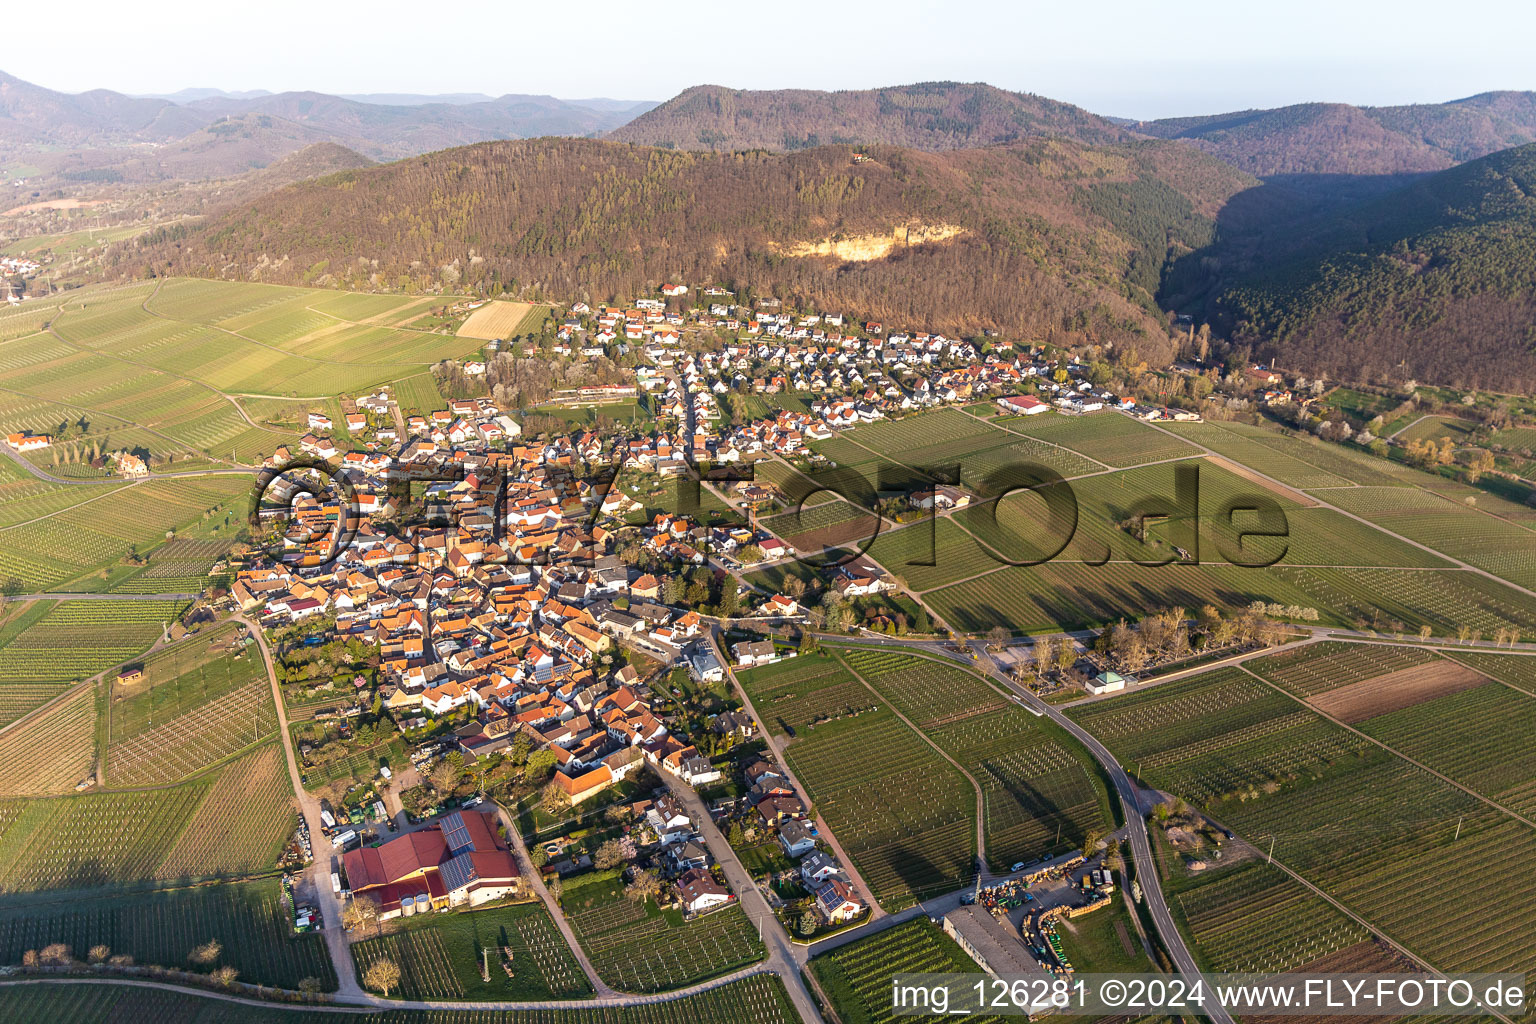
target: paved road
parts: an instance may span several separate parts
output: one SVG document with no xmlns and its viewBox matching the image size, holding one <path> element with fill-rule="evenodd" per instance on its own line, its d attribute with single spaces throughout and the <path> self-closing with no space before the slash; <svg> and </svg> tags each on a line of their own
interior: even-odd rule
<svg viewBox="0 0 1536 1024">
<path fill-rule="evenodd" d="M 533 862 L 514 816 L 504 807 L 497 805 L 497 810 L 509 840 L 513 845 L 519 859 L 520 869 L 546 908 L 551 918 L 561 932 L 566 942 L 599 999 L 611 999 L 619 995 L 600 978 L 589 958 L 577 939 L 569 922 L 543 880 L 542 873 Z"/>
<path fill-rule="evenodd" d="M 166 473 L 151 473 L 140 477 L 128 478 L 114 476 L 95 478 L 62 478 L 51 475 L 21 456 L 7 445 L 0 443 L 0 453 L 33 476 L 51 483 L 75 486 L 99 486 L 111 484 L 131 484 L 149 480 L 175 479 L 215 475 L 240 475 L 250 477 L 255 473 L 255 468 L 239 468 L 196 470 Z"/>
<path fill-rule="evenodd" d="M 1132 857 L 1145 899 L 1163 946 L 1167 950 L 1180 974 L 1192 977 L 1198 974 L 1198 967 L 1173 920 L 1161 888 L 1144 819 L 1139 807 L 1137 787 L 1115 758 L 1098 740 L 1060 712 L 1014 682 L 989 659 L 973 661 L 969 656 L 945 650 L 939 645 L 929 644 L 929 652 L 985 673 L 1013 693 L 1027 706 L 1048 718 L 1071 734 L 1092 754 L 1112 780 L 1128 827 L 1126 831 L 1131 844 Z M 1209 1005 L 1205 1011 L 1215 1024 L 1234 1024 L 1230 1014 L 1219 1005 Z M 875 644 L 855 638 L 838 642 L 868 645 Z"/>
<path fill-rule="evenodd" d="M 322 919 L 322 930 L 338 979 L 337 1000 L 355 1002 L 368 998 L 358 982 L 348 936 L 342 925 L 340 898 L 333 892 L 329 876 L 331 858 L 339 855 L 323 831 L 318 800 L 304 788 L 285 712 L 283 698 L 267 642 L 259 625 L 243 617 L 237 617 L 232 621 L 243 622 L 255 638 L 267 671 L 276 711 L 278 729 L 282 742 L 292 787 L 309 832 L 314 860 L 307 872 Z"/>
<path fill-rule="evenodd" d="M 368 993 L 346 998 L 336 995 L 332 1003 L 292 1003 L 278 1002 L 164 982 L 125 978 L 60 976 L 0 979 L 0 987 L 27 985 L 101 985 L 145 988 L 175 992 L 186 996 L 275 1010 L 288 1010 L 356 1015 L 373 1015 L 382 1009 L 482 1011 L 554 1010 L 576 1014 L 583 1009 L 598 1006 L 628 1007 L 669 1002 L 716 989 L 753 976 L 773 973 L 765 964 L 756 964 L 731 974 L 683 988 L 662 993 L 623 995 L 599 1004 L 591 1000 L 535 1001 L 473 1001 L 388 999 Z M 267 987 L 268 992 L 286 991 Z"/>
<path fill-rule="evenodd" d="M 798 958 L 794 944 L 722 833 L 714 823 L 702 799 L 692 787 L 664 771 L 663 776 L 669 789 L 686 807 L 690 816 L 698 821 L 708 849 L 723 869 L 730 887 L 736 892 L 743 910 L 756 927 L 768 952 L 765 964 L 784 980 L 791 999 L 805 1024 L 821 1024 L 822 1019 L 801 975 L 802 958 Z"/>
<path fill-rule="evenodd" d="M 134 484 L 147 481 L 225 475 L 253 476 L 257 471 L 257 467 L 238 467 L 219 469 L 190 470 L 165 473 L 150 473 L 133 477 L 112 476 L 88 478 L 62 478 L 51 475 L 17 453 L 7 445 L 0 445 L 0 452 L 33 476 L 52 483 L 67 485 L 101 486 L 115 484 Z"/>
</svg>

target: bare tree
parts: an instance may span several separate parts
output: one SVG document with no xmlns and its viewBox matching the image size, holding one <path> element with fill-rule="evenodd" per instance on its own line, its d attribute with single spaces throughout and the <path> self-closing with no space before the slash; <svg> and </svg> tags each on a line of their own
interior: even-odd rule
<svg viewBox="0 0 1536 1024">
<path fill-rule="evenodd" d="M 352 932 L 366 933 L 376 927 L 379 921 L 379 905 L 373 897 L 368 895 L 358 895 L 347 901 L 342 910 L 342 922 L 345 929 Z"/>
<path fill-rule="evenodd" d="M 608 840 L 600 845 L 594 856 L 594 865 L 599 870 L 607 870 L 615 867 L 624 862 L 622 848 L 617 840 Z"/>
<path fill-rule="evenodd" d="M 222 951 L 222 943 L 216 939 L 211 939 L 207 942 L 196 946 L 189 952 L 188 959 L 194 963 L 205 965 L 214 963 Z"/>
<path fill-rule="evenodd" d="M 399 984 L 401 973 L 398 964 L 388 957 L 381 957 L 368 968 L 363 977 L 364 986 L 379 992 L 386 997 Z"/>
<path fill-rule="evenodd" d="M 636 870 L 631 882 L 625 889 L 626 895 L 639 903 L 657 896 L 661 890 L 661 883 L 659 878 L 652 872 L 648 870 Z"/>
</svg>

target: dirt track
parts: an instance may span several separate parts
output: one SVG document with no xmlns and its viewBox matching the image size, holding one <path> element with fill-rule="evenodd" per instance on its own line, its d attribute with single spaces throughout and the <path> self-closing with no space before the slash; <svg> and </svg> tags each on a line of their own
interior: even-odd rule
<svg viewBox="0 0 1536 1024">
<path fill-rule="evenodd" d="M 1217 467 L 1258 485 L 1302 507 L 1317 507 L 1321 504 L 1315 499 L 1300 491 L 1261 476 L 1244 466 L 1218 455 L 1207 455 L 1206 460 Z"/>
</svg>

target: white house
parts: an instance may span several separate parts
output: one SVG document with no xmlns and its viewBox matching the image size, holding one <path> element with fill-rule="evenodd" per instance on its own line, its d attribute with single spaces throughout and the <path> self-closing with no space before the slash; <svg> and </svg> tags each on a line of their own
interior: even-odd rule
<svg viewBox="0 0 1536 1024">
<path fill-rule="evenodd" d="M 798 858 L 815 849 L 816 841 L 806 825 L 799 820 L 791 819 L 784 822 L 780 828 L 778 839 L 786 854 L 793 858 Z"/>
</svg>

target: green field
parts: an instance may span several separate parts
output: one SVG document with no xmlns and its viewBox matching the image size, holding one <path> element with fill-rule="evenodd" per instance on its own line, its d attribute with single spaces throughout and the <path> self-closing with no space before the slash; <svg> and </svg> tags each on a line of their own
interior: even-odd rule
<svg viewBox="0 0 1536 1024">
<path fill-rule="evenodd" d="M 67 601 L 33 601 L 12 614 L 0 632 L 0 721 L 11 721 L 73 685 L 142 653 L 160 637 L 164 624 L 174 620 L 185 606 L 176 601 L 95 602 Z"/>
<path fill-rule="evenodd" d="M 1229 797 L 1253 797 L 1268 788 L 1322 776 L 1334 765 L 1362 755 L 1367 745 L 1238 669 L 1226 668 L 1165 684 L 1127 697 L 1073 708 L 1068 714 L 1101 741 L 1148 784 L 1203 804 Z"/>
<path fill-rule="evenodd" d="M 208 469 L 219 458 L 253 464 L 282 444 L 294 444 L 304 429 L 271 424 L 243 409 L 241 402 L 263 403 L 266 396 L 327 401 L 398 380 L 407 411 L 423 411 L 443 405 L 425 371 L 437 360 L 467 356 L 480 350 L 479 341 L 402 327 L 434 299 L 393 295 L 367 295 L 216 281 L 174 280 L 153 283 L 82 289 L 71 293 L 62 310 L 40 319 L 29 311 L 8 312 L 0 323 L 0 427 L 52 432 L 59 438 L 53 447 L 32 456 L 40 467 L 59 476 L 98 477 L 106 474 L 87 465 L 92 458 L 121 447 L 147 452 L 153 471 Z M 51 319 L 47 335 L 39 333 L 43 319 Z"/>
<path fill-rule="evenodd" d="M 133 687 L 114 686 L 110 709 L 110 725 L 106 772 L 111 784 L 118 787 L 161 784 L 183 778 L 232 753 L 275 734 L 276 718 L 264 665 L 251 649 L 230 647 L 236 634 L 234 627 L 225 627 L 156 653 L 145 661 L 145 681 Z"/>
<path fill-rule="evenodd" d="M 894 972 L 979 974 L 978 965 L 940 928 L 921 918 L 817 956 L 810 963 L 810 970 L 844 1024 L 859 1022 L 884 1024 L 909 1019 L 892 1013 L 891 977 Z M 965 1019 L 1000 1024 L 1009 1018 L 987 1015 L 972 1015 Z"/>
<path fill-rule="evenodd" d="M 875 517 L 870 513 L 846 501 L 832 500 L 760 519 L 760 525 L 799 550 L 813 551 L 825 546 L 832 546 L 861 541 L 873 536 L 877 526 Z"/>
<path fill-rule="evenodd" d="M 236 967 L 241 981 L 295 989 L 304 978 L 317 978 L 325 990 L 335 990 L 335 975 L 324 942 L 319 934 L 293 935 L 291 909 L 284 904 L 278 880 L 270 880 L 124 893 L 102 892 L 51 893 L 44 896 L 7 899 L 0 909 L 0 962 L 19 965 L 25 951 L 63 942 L 82 960 L 95 945 L 106 945 L 112 954 L 130 956 L 135 963 L 173 968 L 190 968 L 188 955 L 193 947 L 215 939 L 224 947 L 216 963 L 194 968 L 205 971 L 222 966 Z"/>
<path fill-rule="evenodd" d="M 1043 441 L 1063 446 L 1105 465 L 1122 468 L 1136 466 L 1151 462 L 1191 456 L 1199 453 L 1194 447 L 1167 433 L 1122 414 L 1106 410 L 1095 414 L 1074 416 L 1051 413 L 1019 418 L 1008 418 L 1005 423 L 1009 428 Z"/>
<path fill-rule="evenodd" d="M 534 903 L 399 919 L 393 933 L 354 944 L 353 951 L 360 980 L 373 962 L 387 956 L 401 968 L 400 988 L 391 995 L 409 999 L 534 1000 L 584 997 L 592 993 L 589 983 L 542 904 Z M 488 965 L 489 981 L 483 979 L 482 967 Z"/>
<path fill-rule="evenodd" d="M 1536 893 L 1502 887 L 1497 928 L 1489 926 L 1485 908 L 1476 903 L 1427 905 L 1420 897 L 1441 879 L 1448 863 L 1466 877 L 1490 877 L 1501 865 L 1536 857 L 1536 837 L 1529 826 L 1307 709 L 1302 703 L 1239 669 L 1227 668 L 1069 711 L 1149 786 L 1189 798 L 1243 837 L 1329 893 L 1384 933 L 1442 970 L 1502 970 L 1530 960 L 1530 930 L 1536 923 Z M 1447 758 L 1460 757 L 1459 748 L 1477 741 L 1477 727 L 1441 721 L 1437 736 Z M 1481 785 L 1520 784 L 1530 765 L 1520 761 L 1478 778 Z M 1303 679 L 1289 655 L 1279 671 L 1291 680 Z M 1410 728 L 1426 704 L 1402 714 Z M 1293 682 L 1323 693 L 1327 683 Z M 1370 670 L 1342 664 L 1353 673 Z"/>
<path fill-rule="evenodd" d="M 823 654 L 800 657 L 738 675 L 767 727 L 787 738 L 785 757 L 881 906 L 895 910 L 929 894 L 960 887 L 975 871 L 975 794 L 970 782 L 892 712 L 883 698 L 862 685 L 833 657 Z"/>
<path fill-rule="evenodd" d="M 947 472 L 958 466 L 962 485 L 978 492 L 993 493 L 987 483 L 1000 468 L 1025 463 L 1041 466 L 1070 478 L 1104 469 L 1106 463 L 1089 456 L 1087 447 L 1066 445 L 1043 436 L 1054 433 L 1048 426 L 1034 431 L 1019 423 L 997 426 L 951 408 L 943 408 L 892 420 L 881 420 L 812 444 L 812 448 L 842 467 L 852 467 L 876 485 L 879 465 L 891 461 L 916 471 Z M 1110 436 L 1117 428 L 1090 430 L 1090 434 L 1103 433 L 1109 447 L 1120 448 L 1119 439 Z M 1176 440 L 1171 449 L 1154 442 L 1149 450 L 1179 450 Z M 1130 431 L 1146 428 L 1125 419 Z"/>
<path fill-rule="evenodd" d="M 1170 423 L 1165 429 L 1243 465 L 1257 469 L 1285 485 L 1306 490 L 1361 485 L 1390 485 L 1402 483 L 1410 474 L 1382 460 L 1337 444 L 1329 444 L 1304 435 L 1234 422 L 1218 423 Z"/>
<path fill-rule="evenodd" d="M 17 723 L 0 734 L 0 762 L 8 767 L 0 784 L 0 796 L 39 796 L 66 793 L 90 775 L 96 763 L 96 694 L 92 686 L 80 686 L 47 710 L 34 713 L 27 721 Z"/>
<path fill-rule="evenodd" d="M 1396 434 L 1395 439 L 1405 442 L 1417 440 L 1429 440 L 1441 442 L 1448 438 L 1456 443 L 1470 443 L 1477 425 L 1474 421 L 1447 416 L 1428 416 L 1418 420 Z"/>
<path fill-rule="evenodd" d="M 1536 731 L 1536 697 L 1494 681 L 1464 691 L 1369 718 L 1357 724 L 1363 732 L 1529 820 L 1536 820 L 1536 746 L 1527 741 Z"/>
<path fill-rule="evenodd" d="M 1110 826 L 1108 797 L 1090 757 L 1060 731 L 1015 705 L 982 680 L 959 668 L 902 652 L 849 648 L 838 650 L 838 657 L 951 757 L 981 786 L 984 800 L 984 836 L 992 870 L 1004 871 L 1013 863 L 1080 848 L 1086 829 Z"/>
<path fill-rule="evenodd" d="M 279 748 L 269 744 L 213 773 L 170 788 L 0 801 L 0 892 L 7 894 L 159 880 L 204 878 L 270 871 L 294 826 L 290 789 Z"/>
<path fill-rule="evenodd" d="M 1135 931 L 1135 927 L 1123 902 L 1117 898 L 1109 904 L 1084 915 L 1058 921 L 1058 932 L 1068 959 L 1076 971 L 1082 973 L 1121 973 L 1150 971 L 1152 966 Z"/>
<path fill-rule="evenodd" d="M 105 244 L 132 238 L 149 230 L 150 225 L 138 224 L 98 229 L 83 229 L 74 231 L 32 236 L 20 239 L 0 248 L 0 255 L 19 256 L 48 252 L 56 256 L 70 255 Z"/>
<path fill-rule="evenodd" d="M 1330 493 L 1330 501 L 1385 528 L 1528 589 L 1536 588 L 1536 531 L 1463 501 L 1457 502 L 1421 489 L 1364 487 Z"/>
<path fill-rule="evenodd" d="M 29 591 L 64 590 L 98 592 L 119 587 L 145 593 L 192 593 L 205 585 L 209 568 L 242 524 L 254 479 L 243 473 L 150 481 L 131 486 L 67 487 L 68 492 L 83 491 L 95 501 L 76 497 L 53 512 L 35 508 L 33 517 L 0 529 L 0 579 L 16 576 Z M 149 561 L 131 565 L 125 558 L 135 551 Z"/>
<path fill-rule="evenodd" d="M 1178 887 L 1173 902 L 1203 964 L 1212 971 L 1276 973 L 1323 968 L 1318 962 L 1344 951 L 1374 950 L 1368 931 L 1279 870 L 1258 862 L 1250 861 L 1198 876 Z M 1346 969 L 1330 962 L 1330 970 Z M 1357 965 L 1350 969 L 1368 969 Z"/>
<path fill-rule="evenodd" d="M 1302 506 L 1305 496 L 1273 493 L 1209 462 L 1191 462 L 1199 471 L 1198 517 L 1190 517 L 1179 503 L 1174 467 L 1165 465 L 1101 474 L 1073 482 L 1077 516 L 1052 523 L 1043 498 L 1025 493 L 963 509 L 952 516 L 881 532 L 869 548 L 870 556 L 922 594 L 953 627 L 981 633 L 1000 623 L 1022 633 L 1054 627 L 1072 628 L 1139 616 L 1158 607 L 1245 606 L 1253 601 L 1318 609 L 1321 621 L 1378 628 L 1415 628 L 1425 622 L 1452 633 L 1465 621 L 1492 632 L 1506 625 L 1536 626 L 1536 602 L 1494 582 L 1465 572 L 1425 574 L 1421 569 L 1453 570 L 1452 563 L 1330 509 Z M 1256 491 L 1278 502 L 1285 515 L 1283 538 L 1239 538 L 1239 531 L 1263 525 L 1255 517 L 1230 519 L 1225 510 L 1245 504 Z M 1142 541 L 1122 525 L 1139 510 L 1162 514 Z M 1175 556 L 1175 545 L 1199 556 L 1200 564 L 1156 565 Z M 1059 548 L 1059 556 L 1038 566 L 1013 566 L 1010 562 L 1038 561 Z M 1279 559 L 1272 568 L 1247 568 L 1231 560 L 1261 564 Z"/>
<path fill-rule="evenodd" d="M 1304 698 L 1391 672 L 1437 660 L 1433 652 L 1418 647 L 1358 644 L 1338 641 L 1326 641 L 1258 660 L 1248 666 L 1251 671 L 1265 679 L 1278 684 L 1292 694 Z"/>
</svg>

